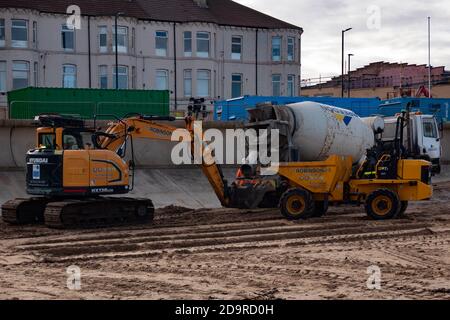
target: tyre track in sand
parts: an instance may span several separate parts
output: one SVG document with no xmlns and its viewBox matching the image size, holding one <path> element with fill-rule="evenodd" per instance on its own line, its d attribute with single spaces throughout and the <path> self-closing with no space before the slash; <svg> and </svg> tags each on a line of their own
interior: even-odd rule
<svg viewBox="0 0 450 320">
<path fill-rule="evenodd" d="M 38 241 L 26 242 L 16 247 L 21 252 L 30 252 L 42 257 L 47 261 L 68 261 L 101 259 L 113 257 L 118 258 L 124 258 L 150 256 L 163 252 L 196 252 L 229 251 L 265 247 L 295 247 L 314 244 L 318 246 L 325 244 L 354 242 L 381 239 L 397 238 L 407 236 L 420 236 L 429 234 L 429 224 L 398 220 L 388 224 L 381 222 L 366 222 L 363 228 L 360 222 L 326 224 L 326 226 L 318 224 L 279 222 L 270 220 L 240 223 L 229 223 L 221 225 L 205 225 L 193 227 L 178 227 L 158 228 L 134 233 L 127 236 L 125 232 L 117 236 L 104 234 L 98 236 L 88 235 L 81 237 L 70 239 L 59 238 L 48 241 Z"/>
</svg>

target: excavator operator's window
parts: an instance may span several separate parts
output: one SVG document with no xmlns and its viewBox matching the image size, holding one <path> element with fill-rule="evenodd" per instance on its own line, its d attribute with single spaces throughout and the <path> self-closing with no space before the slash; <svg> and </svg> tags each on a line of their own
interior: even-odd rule
<svg viewBox="0 0 450 320">
<path fill-rule="evenodd" d="M 78 150 L 83 149 L 83 146 L 80 134 L 78 133 L 64 133 L 63 138 L 63 144 L 64 150 Z"/>
<path fill-rule="evenodd" d="M 39 137 L 39 146 L 41 147 L 45 147 L 46 149 L 55 150 L 56 148 L 56 139 L 55 134 L 40 134 Z"/>
</svg>

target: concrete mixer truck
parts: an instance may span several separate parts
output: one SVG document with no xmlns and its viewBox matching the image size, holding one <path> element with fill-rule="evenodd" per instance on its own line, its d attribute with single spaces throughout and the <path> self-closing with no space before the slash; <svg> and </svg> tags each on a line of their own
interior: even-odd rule
<svg viewBox="0 0 450 320">
<path fill-rule="evenodd" d="M 259 199 L 272 200 L 276 199 L 282 214 L 289 219 L 302 219 L 325 214 L 330 204 L 341 203 L 364 204 L 366 213 L 372 218 L 380 220 L 394 218 L 401 213 L 405 212 L 409 202 L 430 199 L 432 195 L 431 176 L 431 162 L 418 159 L 408 159 L 403 147 L 404 129 L 407 125 L 406 117 L 402 116 L 398 117 L 394 139 L 390 141 L 375 140 L 375 136 L 382 131 L 384 123 L 380 118 L 372 118 L 363 120 L 351 111 L 312 102 L 303 102 L 284 106 L 262 105 L 249 111 L 250 119 L 247 128 L 260 129 L 277 129 L 280 134 L 280 142 L 279 146 L 280 160 L 278 173 L 272 177 L 272 181 L 257 174 L 258 170 L 253 166 L 244 164 L 241 169 L 250 191 L 246 191 L 248 204 L 251 197 L 257 204 Z M 238 189 L 231 190 L 230 194 L 244 192 Z M 259 205 L 265 204 L 263 200 Z"/>
</svg>

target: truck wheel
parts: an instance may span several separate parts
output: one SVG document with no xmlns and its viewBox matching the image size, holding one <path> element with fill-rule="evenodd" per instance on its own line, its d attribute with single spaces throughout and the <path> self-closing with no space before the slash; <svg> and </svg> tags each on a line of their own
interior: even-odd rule
<svg viewBox="0 0 450 320">
<path fill-rule="evenodd" d="M 314 214 L 314 202 L 311 193 L 305 190 L 297 188 L 293 188 L 295 189 L 290 189 L 283 194 L 280 200 L 280 205 L 279 203 L 280 210 L 283 216 L 290 220 L 306 219 L 310 217 Z"/>
<path fill-rule="evenodd" d="M 365 207 L 367 215 L 376 220 L 382 220 L 393 219 L 398 215 L 400 211 L 401 203 L 396 193 L 388 189 L 379 189 L 369 194 L 366 200 Z"/>
<path fill-rule="evenodd" d="M 408 201 L 401 201 L 401 205 L 399 213 L 399 215 L 401 215 L 405 213 L 408 207 Z"/>
<path fill-rule="evenodd" d="M 316 217 L 321 217 L 325 215 L 327 213 L 328 209 L 328 201 L 316 201 L 314 204 L 314 209 L 313 216 Z"/>
</svg>

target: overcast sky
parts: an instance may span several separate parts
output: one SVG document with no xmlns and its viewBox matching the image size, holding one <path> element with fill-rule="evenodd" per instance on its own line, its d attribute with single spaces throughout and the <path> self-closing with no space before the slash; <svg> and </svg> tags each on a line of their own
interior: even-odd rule
<svg viewBox="0 0 450 320">
<path fill-rule="evenodd" d="M 314 78 L 320 75 L 325 76 L 338 75 L 341 71 L 341 30 L 353 26 L 353 31 L 346 33 L 346 53 L 356 54 L 352 59 L 352 69 L 363 66 L 368 63 L 382 60 L 390 62 L 404 62 L 420 64 L 428 64 L 427 37 L 427 17 L 432 16 L 432 66 L 444 65 L 450 70 L 450 0 L 379 0 L 373 1 L 359 0 L 234 0 L 237 2 L 304 28 L 302 56 L 303 54 L 303 78 Z"/>
</svg>

